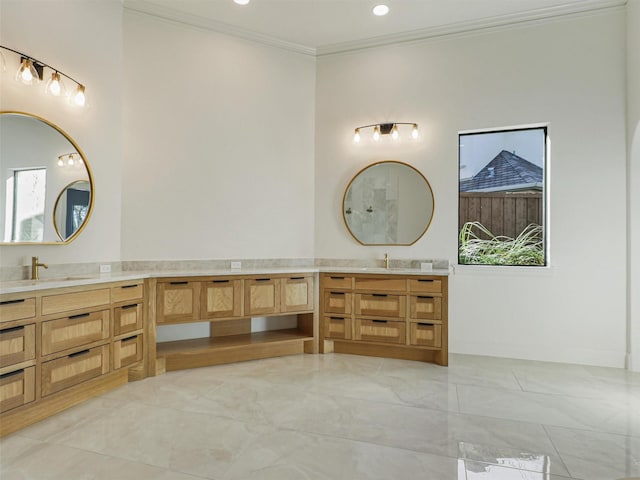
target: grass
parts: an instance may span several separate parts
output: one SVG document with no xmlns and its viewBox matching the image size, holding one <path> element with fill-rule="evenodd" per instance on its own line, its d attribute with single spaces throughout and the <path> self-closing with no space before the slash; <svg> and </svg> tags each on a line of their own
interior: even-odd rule
<svg viewBox="0 0 640 480">
<path fill-rule="evenodd" d="M 545 264 L 543 241 L 543 231 L 542 226 L 534 224 L 529 225 L 515 238 L 504 236 L 495 236 L 484 226 L 479 222 L 468 222 L 463 225 L 459 235 L 459 264 L 489 265 L 530 265 L 539 266 Z M 483 233 L 488 239 L 479 238 Z"/>
</svg>

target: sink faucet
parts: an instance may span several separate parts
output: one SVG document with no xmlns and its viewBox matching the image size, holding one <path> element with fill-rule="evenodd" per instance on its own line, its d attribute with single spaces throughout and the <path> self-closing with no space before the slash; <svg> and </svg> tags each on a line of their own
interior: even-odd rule
<svg viewBox="0 0 640 480">
<path fill-rule="evenodd" d="M 44 263 L 39 263 L 38 259 L 39 258 L 34 256 L 33 258 L 32 256 L 32 272 L 31 279 L 34 280 L 38 280 L 39 278 L 38 267 L 42 267 L 46 269 L 48 269 L 48 265 Z"/>
<path fill-rule="evenodd" d="M 385 269 L 389 269 L 389 261 L 390 263 L 389 254 L 387 253 L 385 253 L 384 259 L 384 263 Z"/>
</svg>

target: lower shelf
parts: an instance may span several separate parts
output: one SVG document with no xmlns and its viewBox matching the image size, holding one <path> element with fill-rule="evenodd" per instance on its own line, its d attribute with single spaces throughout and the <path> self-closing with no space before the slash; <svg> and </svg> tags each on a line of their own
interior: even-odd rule
<svg viewBox="0 0 640 480">
<path fill-rule="evenodd" d="M 422 347 L 403 345 L 396 345 L 356 341 L 331 340 L 327 339 L 324 346 L 324 352 L 332 351 L 336 353 L 371 356 L 419 361 L 433 363 L 444 366 L 448 365 L 448 352 L 443 349 L 433 349 Z"/>
<path fill-rule="evenodd" d="M 305 344 L 313 344 L 313 337 L 297 329 L 287 329 L 246 334 L 215 337 L 209 337 L 158 343 L 156 347 L 156 358 L 164 358 L 166 363 L 166 370 L 169 371 L 235 362 L 280 356 L 300 354 L 305 352 Z"/>
</svg>

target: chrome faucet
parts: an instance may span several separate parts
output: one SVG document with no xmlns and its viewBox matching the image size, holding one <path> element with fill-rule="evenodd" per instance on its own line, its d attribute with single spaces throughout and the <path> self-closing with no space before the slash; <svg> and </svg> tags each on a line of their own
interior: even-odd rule
<svg viewBox="0 0 640 480">
<path fill-rule="evenodd" d="M 389 261 L 390 263 L 389 254 L 387 253 L 385 253 L 384 259 L 384 263 L 385 269 L 389 269 Z"/>
<path fill-rule="evenodd" d="M 48 265 L 44 263 L 39 263 L 38 259 L 39 258 L 34 256 L 33 258 L 32 256 L 32 264 L 31 262 L 32 272 L 31 279 L 34 280 L 38 280 L 39 278 L 39 273 L 38 268 L 41 267 L 48 269 Z"/>
</svg>

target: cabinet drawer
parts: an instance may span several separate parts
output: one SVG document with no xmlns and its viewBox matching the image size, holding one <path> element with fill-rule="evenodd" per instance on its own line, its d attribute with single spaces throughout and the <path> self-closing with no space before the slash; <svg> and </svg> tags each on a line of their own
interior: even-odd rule
<svg viewBox="0 0 640 480">
<path fill-rule="evenodd" d="M 48 321 L 42 323 L 42 332 L 41 343 L 42 355 L 47 355 L 53 353 L 80 346 L 97 341 L 103 340 L 108 338 L 110 334 L 109 323 L 109 310 L 100 311 L 71 316 L 64 318 Z"/>
<path fill-rule="evenodd" d="M 329 291 L 324 290 L 324 312 L 329 313 L 350 314 L 352 311 L 352 293 Z"/>
<path fill-rule="evenodd" d="M 314 306 L 314 302 L 313 277 L 300 275 L 288 277 L 281 279 L 282 290 L 281 307 L 281 312 L 296 312 L 313 310 Z"/>
<path fill-rule="evenodd" d="M 10 365 L 33 359 L 35 358 L 35 323 L 29 325 L 11 328 L 0 331 L 0 367 L 4 367 Z"/>
<path fill-rule="evenodd" d="M 143 323 L 142 304 L 133 304 L 114 308 L 114 336 L 122 335 L 134 331 L 139 330 L 143 328 Z"/>
<path fill-rule="evenodd" d="M 144 294 L 144 283 L 139 283 L 133 282 L 130 284 L 124 285 L 111 288 L 112 302 L 115 303 L 134 300 L 138 300 L 143 298 Z"/>
<path fill-rule="evenodd" d="M 404 318 L 406 310 L 406 297 L 404 296 L 385 294 L 355 294 L 355 315 L 380 316 L 399 318 Z"/>
<path fill-rule="evenodd" d="M 42 363 L 42 383 L 41 388 L 43 397 L 105 374 L 109 372 L 109 345 L 104 345 L 98 347 L 71 354 L 61 358 L 47 362 Z"/>
<path fill-rule="evenodd" d="M 104 289 L 92 290 L 65 294 L 51 295 L 42 297 L 42 315 L 45 315 L 104 305 L 109 305 L 111 296 L 109 287 Z"/>
<path fill-rule="evenodd" d="M 441 348 L 442 344 L 441 331 L 441 324 L 425 323 L 412 323 L 410 325 L 410 344 L 417 346 L 424 346 L 428 347 Z"/>
<path fill-rule="evenodd" d="M 139 334 L 131 337 L 115 341 L 113 345 L 113 369 L 116 370 L 133 364 L 142 360 L 143 350 L 143 335 Z"/>
<path fill-rule="evenodd" d="M 263 278 L 249 279 L 245 280 L 245 315 L 252 316 L 277 313 L 280 311 L 280 298 L 279 279 Z"/>
<path fill-rule="evenodd" d="M 190 322 L 199 320 L 200 312 L 200 282 L 194 282 L 182 280 L 157 283 L 157 309 L 156 320 L 158 324 L 171 323 Z"/>
<path fill-rule="evenodd" d="M 7 300 L 0 302 L 0 322 L 8 322 L 8 321 L 24 319 L 35 317 L 36 311 L 35 298 L 27 298 L 23 299 Z"/>
<path fill-rule="evenodd" d="M 214 279 L 213 281 L 203 282 L 202 288 L 203 290 L 202 309 L 205 317 L 210 319 L 219 318 L 238 317 L 242 315 L 242 280 L 232 279 Z"/>
<path fill-rule="evenodd" d="M 356 318 L 355 320 L 354 339 L 357 340 L 388 343 L 399 344 L 406 344 L 406 323 L 398 321 L 362 319 Z"/>
<path fill-rule="evenodd" d="M 405 292 L 407 287 L 406 279 L 402 278 L 360 278 L 356 277 L 355 282 L 355 290 L 368 290 L 394 292 Z"/>
<path fill-rule="evenodd" d="M 0 412 L 4 412 L 31 402 L 35 399 L 35 367 L 31 366 L 17 371 L 8 373 L 0 376 Z"/>
<path fill-rule="evenodd" d="M 323 323 L 323 333 L 325 338 L 338 339 L 346 339 L 348 340 L 352 338 L 351 331 L 351 317 L 333 316 L 325 316 Z"/>
<path fill-rule="evenodd" d="M 337 275 L 327 275 L 323 276 L 322 284 L 322 288 L 333 289 L 353 289 L 353 277 L 336 274 Z"/>
<path fill-rule="evenodd" d="M 416 296 L 410 296 L 410 319 L 425 319 L 440 320 L 442 317 L 442 298 L 438 296 L 429 296 L 420 295 Z"/>
<path fill-rule="evenodd" d="M 442 293 L 442 280 L 438 279 L 430 278 L 421 278 L 419 279 L 409 279 L 409 289 L 411 292 L 424 293 Z"/>
</svg>

